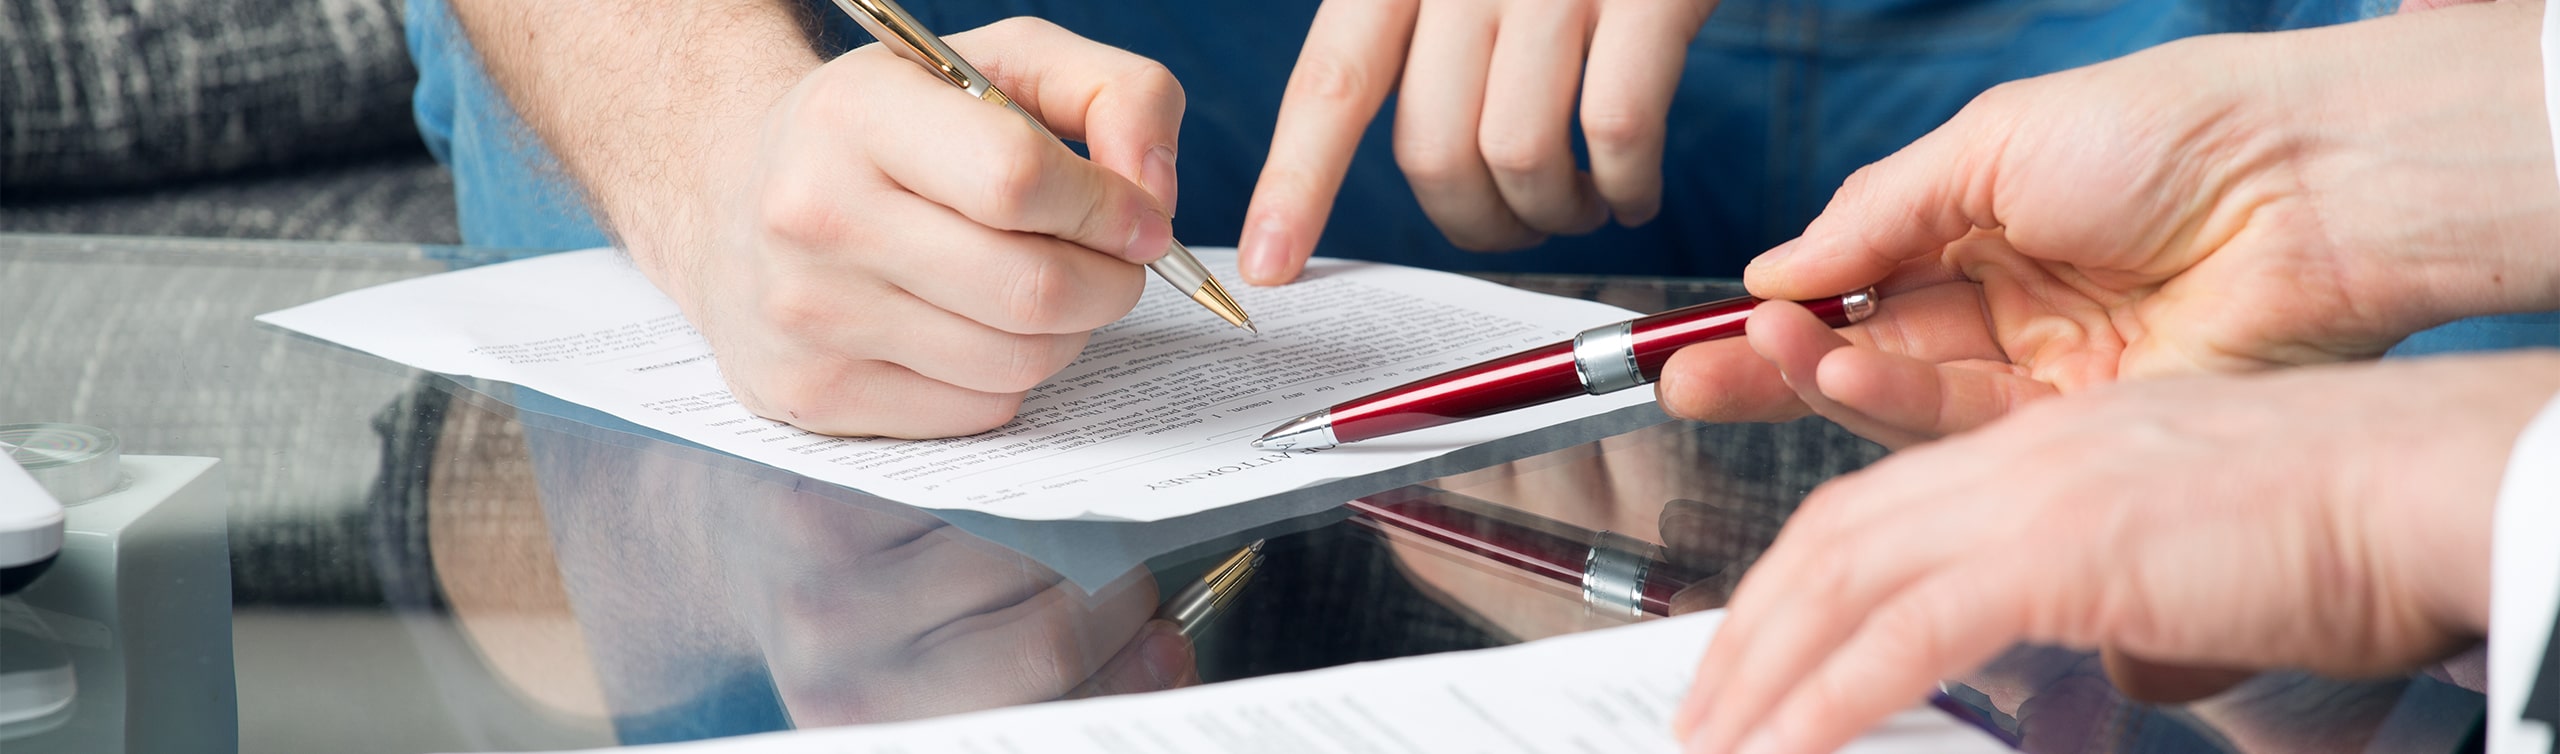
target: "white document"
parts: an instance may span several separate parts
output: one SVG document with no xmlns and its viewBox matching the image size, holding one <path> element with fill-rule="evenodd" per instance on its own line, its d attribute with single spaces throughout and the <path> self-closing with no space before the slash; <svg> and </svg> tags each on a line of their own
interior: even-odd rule
<svg viewBox="0 0 2560 754">
<path fill-rule="evenodd" d="M 1634 315 L 1613 306 L 1522 291 L 1457 275 L 1389 265 L 1318 259 L 1299 284 L 1234 291 L 1263 332 L 1258 336 L 1233 328 L 1154 280 L 1134 313 L 1096 333 L 1080 359 L 1028 397 L 1017 420 L 985 434 L 928 441 L 827 437 L 754 416 L 731 399 L 706 343 L 666 297 L 616 253 L 600 249 L 551 255 L 383 285 L 264 315 L 259 320 L 431 371 L 512 382 L 731 454 L 903 503 L 1025 519 L 1162 520 L 1298 490 L 1333 481 L 1411 467 L 1453 451 L 1608 414 L 1619 432 L 1657 419 L 1649 389 L 1571 399 L 1509 414 L 1326 450 L 1265 452 L 1247 443 L 1281 421 L 1358 395 L 1522 348 L 1565 339 L 1583 329 Z M 1233 251 L 1198 251 L 1217 274 L 1235 280 Z"/>
<path fill-rule="evenodd" d="M 1428 751 L 1550 754 L 1677 752 L 1669 724 L 1703 649 L 1725 613 L 1717 611 L 1499 648 L 1397 659 L 1154 693 L 1017 707 L 905 723 L 806 730 L 649 747 L 656 754 L 915 754 L 943 752 L 1078 754 L 1421 754 Z M 1842 751 L 1862 754 L 1998 752 L 2012 751 L 1982 730 L 1925 706 L 1891 718 Z"/>
</svg>

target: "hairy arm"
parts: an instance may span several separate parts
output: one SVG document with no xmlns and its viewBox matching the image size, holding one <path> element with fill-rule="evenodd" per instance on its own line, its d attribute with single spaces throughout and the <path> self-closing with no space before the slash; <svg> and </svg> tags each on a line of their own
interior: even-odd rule
<svg viewBox="0 0 2560 754">
<path fill-rule="evenodd" d="M 732 157 L 757 132 L 759 120 L 792 86 L 822 62 L 811 44 L 803 12 L 785 0 L 661 0 L 604 4 L 552 0 L 454 0 L 453 9 L 490 75 L 522 119 L 562 163 L 606 229 L 655 280 L 666 281 L 664 266 L 680 255 L 671 245 L 674 224 L 702 221 L 695 197 L 721 180 L 712 161 Z"/>
</svg>

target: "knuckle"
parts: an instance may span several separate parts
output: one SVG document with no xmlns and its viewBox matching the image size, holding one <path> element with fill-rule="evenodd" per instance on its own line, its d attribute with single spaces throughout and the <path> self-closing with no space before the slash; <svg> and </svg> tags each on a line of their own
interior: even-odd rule
<svg viewBox="0 0 2560 754">
<path fill-rule="evenodd" d="M 1015 333 L 1040 333 L 1069 329 L 1063 326 L 1071 313 L 1075 287 L 1071 276 L 1059 259 L 1049 254 L 1032 254 L 1016 268 L 1011 280 L 1001 289 L 1006 293 L 1004 313 L 1005 322 L 995 323 L 999 329 Z"/>
<path fill-rule="evenodd" d="M 1870 631 L 1888 666 L 1938 672 L 1952 662 L 1949 644 L 1935 613 L 1939 609 L 1934 603 L 1907 598 L 1885 608 L 1874 618 L 1875 624 Z"/>
<path fill-rule="evenodd" d="M 1052 35 L 1065 32 L 1064 28 L 1043 18 L 1035 16 L 1014 16 L 999 20 L 984 27 L 988 31 L 1005 38 L 1017 38 Z"/>
<path fill-rule="evenodd" d="M 755 212 L 755 221 L 766 236 L 794 249 L 828 246 L 849 235 L 852 228 L 848 218 L 816 183 L 791 177 L 775 177 L 763 182 Z"/>
<path fill-rule="evenodd" d="M 1018 692 L 1024 701 L 1053 699 L 1065 693 L 1084 678 L 1082 649 L 1077 639 L 1082 629 L 1062 614 L 1066 611 L 1051 609 L 1042 611 L 1028 619 L 1018 632 L 1019 638 L 1014 647 Z M 1033 599 L 1046 600 L 1048 594 Z"/>
<path fill-rule="evenodd" d="M 2015 112 L 2023 108 L 2035 108 L 2038 97 L 2037 91 L 2048 78 L 2004 81 L 1985 90 L 1966 103 L 1949 123 L 1986 118 L 2000 119 L 2002 113 Z"/>
<path fill-rule="evenodd" d="M 1126 89 L 1144 102 L 1169 102 L 1179 109 L 1187 100 L 1187 94 L 1178 79 L 1166 65 L 1149 58 L 1139 57 L 1131 68 L 1116 78 L 1116 88 Z"/>
<path fill-rule="evenodd" d="M 838 310 L 833 304 L 829 295 L 820 287 L 794 282 L 785 282 L 765 290 L 758 303 L 759 317 L 767 328 L 795 341 L 825 331 L 836 321 Z"/>
<path fill-rule="evenodd" d="M 1855 580 L 1854 572 L 1843 564 L 1843 558 L 1812 558 L 1800 560 L 1798 578 L 1792 581 L 1810 593 L 1833 595 L 1847 595 Z"/>
<path fill-rule="evenodd" d="M 980 207 L 979 221 L 1007 230 L 1028 231 L 1036 214 L 1040 189 L 1050 167 L 1050 154 L 1042 146 L 1025 139 L 1011 139 L 996 148 L 999 154 L 989 163 L 993 166 L 984 186 L 985 194 Z"/>
<path fill-rule="evenodd" d="M 1801 707 L 1825 718 L 1835 718 L 1843 715 L 1845 710 L 1853 708 L 1860 696 L 1874 691 L 1861 682 L 1866 679 L 1843 673 L 1825 671 L 1805 680 L 1802 695 Z"/>
<path fill-rule="evenodd" d="M 1556 166 L 1564 155 L 1561 145 L 1532 133 L 1507 129 L 1489 129 L 1480 139 L 1484 164 L 1498 174 L 1516 176 L 1533 175 Z"/>
<path fill-rule="evenodd" d="M 1394 154 L 1399 168 L 1417 185 L 1445 185 L 1459 180 L 1470 172 L 1471 163 L 1480 159 L 1463 145 L 1449 140 L 1406 133 L 1401 128 L 1394 140 Z"/>
<path fill-rule="evenodd" d="M 795 126 L 840 128 L 850 124 L 859 124 L 867 119 L 870 106 L 879 100 L 865 89 L 874 80 L 859 65 L 830 65 L 821 67 L 807 79 L 800 96 L 792 100 L 790 116 Z M 905 65 L 904 61 L 891 59 L 874 61 L 864 58 L 852 58 L 854 62 L 875 65 Z"/>
<path fill-rule="evenodd" d="M 1586 142 L 1595 150 L 1616 151 L 1632 151 L 1642 146 L 1663 123 L 1660 119 L 1647 117 L 1624 105 L 1615 103 L 1594 103 L 1585 105 L 1580 115 Z"/>
<path fill-rule="evenodd" d="M 995 392 L 1008 393 L 1022 393 L 1037 387 L 1064 366 L 1071 358 L 1060 359 L 1055 336 L 1019 335 L 1007 335 L 998 347 L 997 362 L 993 375 Z"/>
<path fill-rule="evenodd" d="M 1372 98 L 1372 93 L 1368 91 L 1370 77 L 1366 68 L 1358 62 L 1328 55 L 1302 57 L 1287 83 L 1285 96 L 1290 99 L 1310 99 L 1333 104 L 1350 104 L 1364 102 Z"/>
</svg>

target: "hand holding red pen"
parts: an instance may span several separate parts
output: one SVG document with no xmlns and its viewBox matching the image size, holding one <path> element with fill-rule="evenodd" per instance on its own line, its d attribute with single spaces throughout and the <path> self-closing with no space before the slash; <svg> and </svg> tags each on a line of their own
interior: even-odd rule
<svg viewBox="0 0 2560 754">
<path fill-rule="evenodd" d="M 2408 334 L 2458 317 L 2560 307 L 2560 260 L 2546 240 L 2560 236 L 2560 199 L 2538 77 L 2513 75 L 2536 66 L 2536 7 L 2502 4 L 2464 7 L 2308 32 L 2190 39 L 2103 64 L 2001 86 L 1985 94 L 1937 132 L 1853 176 L 1803 236 L 1761 257 L 1745 275 L 1755 296 L 1798 300 L 1876 284 L 1889 303 L 1873 319 L 1835 334 L 1781 303 L 1753 316 L 1749 339 L 1693 346 L 1674 358 L 1658 385 L 1667 410 L 1705 420 L 1783 420 L 1814 411 L 1896 447 L 1968 429 L 2036 399 L 2134 377 L 2241 371 L 2375 357 Z"/>
</svg>

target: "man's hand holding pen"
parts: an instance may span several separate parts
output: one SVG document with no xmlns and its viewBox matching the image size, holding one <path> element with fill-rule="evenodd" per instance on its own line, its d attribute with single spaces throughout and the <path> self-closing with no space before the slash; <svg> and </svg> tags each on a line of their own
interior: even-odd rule
<svg viewBox="0 0 2560 754">
<path fill-rule="evenodd" d="M 683 184 L 665 197 L 607 193 L 599 202 L 639 267 L 674 298 L 717 350 L 724 375 L 741 403 L 761 415 L 827 434 L 925 437 L 970 434 L 1010 421 L 1025 393 L 1074 359 L 1092 331 L 1131 310 L 1148 280 L 1141 265 L 1164 257 L 1170 245 L 1182 88 L 1153 61 L 1078 37 L 1044 21 L 1017 18 L 947 38 L 1053 130 L 1089 145 L 1089 162 L 1002 108 L 973 98 L 878 45 L 778 73 L 772 101 L 718 130 L 692 173 L 653 177 Z M 603 193 L 649 185 L 655 181 L 588 180 Z"/>
<path fill-rule="evenodd" d="M 2560 308 L 2560 265 L 2543 248 L 2560 233 L 2560 196 L 2551 179 L 2551 139 L 2538 120 L 2540 89 L 2510 73 L 2533 68 L 2533 18 L 2483 7 L 2306 32 L 2183 40 L 2098 65 L 2003 85 L 1984 94 L 1936 132 L 1855 174 L 1801 237 L 1763 255 L 1745 271 L 1754 295 L 1785 299 L 1873 285 L 1891 302 L 1874 319 L 1833 333 L 1790 305 L 1770 304 L 1752 318 L 1750 338 L 1687 348 L 1666 369 L 1658 390 L 1670 414 L 1707 421 L 1783 421 L 1815 412 L 1892 447 L 1975 428 L 2029 402 L 2131 378 L 2238 372 L 2375 357 L 2411 333 L 2464 316 Z M 2388 48 L 2395 57 L 2379 61 L 2356 51 Z M 2408 54 L 2460 47 L 2477 55 Z"/>
</svg>

